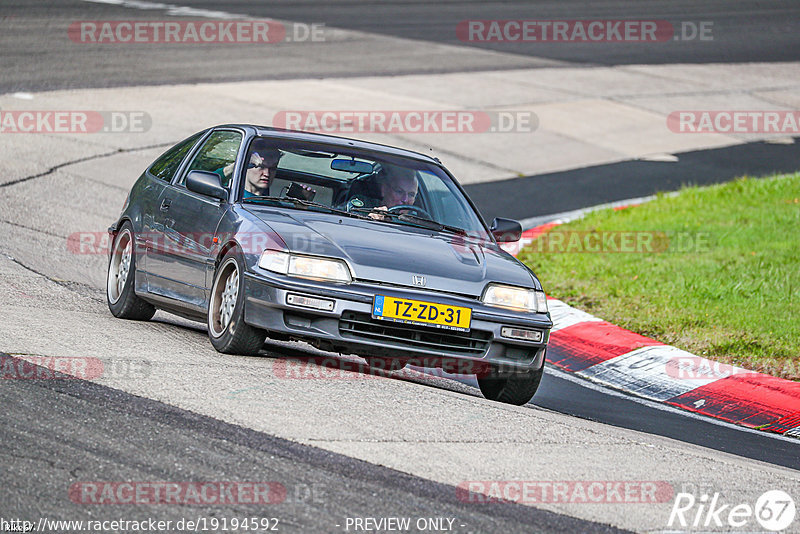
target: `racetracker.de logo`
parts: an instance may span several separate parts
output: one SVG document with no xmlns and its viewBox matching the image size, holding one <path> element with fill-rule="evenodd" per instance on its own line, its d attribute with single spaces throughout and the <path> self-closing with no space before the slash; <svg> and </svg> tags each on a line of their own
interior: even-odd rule
<svg viewBox="0 0 800 534">
<path fill-rule="evenodd" d="M 711 245 L 709 233 L 697 232 L 631 231 L 598 231 L 551 230 L 524 244 L 526 251 L 533 253 L 633 253 L 652 254 L 672 252 L 677 253 L 692 253 L 709 252 Z"/>
<path fill-rule="evenodd" d="M 633 43 L 654 43 L 687 38 L 692 34 L 686 31 L 689 27 L 684 22 L 681 27 L 683 31 L 676 32 L 672 23 L 665 20 L 523 20 L 465 20 L 458 23 L 456 33 L 459 40 L 466 42 L 493 42 L 596 43 L 622 42 Z M 706 22 L 704 37 L 710 37 L 710 31 Z M 700 32 L 695 27 L 695 34 Z"/>
<path fill-rule="evenodd" d="M 362 362 L 333 357 L 309 357 L 274 360 L 273 371 L 276 378 L 285 379 L 304 379 L 345 380 L 380 379 L 385 377 L 386 373 L 393 372 L 393 377 L 415 379 L 424 378 L 420 372 L 407 368 L 397 369 L 392 359 L 376 359 L 369 365 Z M 491 371 L 485 363 L 442 357 L 431 357 L 429 358 L 416 358 L 405 363 L 418 367 L 425 368 L 424 379 L 451 379 L 460 377 L 485 376 Z"/>
<path fill-rule="evenodd" d="M 763 375 L 759 373 L 731 365 L 721 363 L 697 356 L 674 356 L 668 361 L 665 368 L 668 376 L 675 379 L 697 380 L 720 379 L 735 375 L 745 375 L 749 378 L 758 378 Z"/>
<path fill-rule="evenodd" d="M 111 44 L 146 43 L 152 44 L 159 43 L 193 44 L 206 43 L 274 43 L 283 41 L 286 35 L 286 29 L 283 24 L 272 20 L 250 21 L 135 21 L 131 20 L 109 21 L 75 21 L 68 27 L 68 36 L 74 42 L 83 44 L 92 43 Z"/>
<path fill-rule="evenodd" d="M 38 356 L 27 355 L 21 356 L 0 355 L 0 380 L 26 379 L 39 380 L 51 380 L 70 379 L 93 380 L 98 378 L 119 379 L 139 379 L 149 377 L 152 373 L 153 364 L 148 360 L 116 359 L 101 359 L 94 357 Z"/>
<path fill-rule="evenodd" d="M 185 21 L 158 21 L 124 20 L 110 21 L 93 20 L 72 22 L 68 29 L 68 36 L 72 42 L 83 44 L 271 44 L 283 42 L 325 42 L 325 25 L 321 23 L 292 23 L 288 25 L 272 20 L 253 20 L 241 21 L 219 20 Z"/>
<path fill-rule="evenodd" d="M 672 111 L 667 118 L 667 126 L 673 133 L 703 133 L 744 134 L 749 133 L 795 135 L 800 134 L 800 111 L 773 111 L 756 110 L 752 111 L 738 110 L 688 110 L 686 111 Z"/>
<path fill-rule="evenodd" d="M 423 134 L 428 133 L 443 134 L 489 133 L 532 133 L 538 126 L 538 117 L 531 111 L 430 110 L 302 110 L 288 110 L 278 112 L 273 118 L 272 125 L 281 128 L 328 133 L 368 133 Z"/>
<path fill-rule="evenodd" d="M 28 110 L 12 111 L 0 111 L 0 133 L 7 134 L 11 133 L 32 134 L 80 134 L 103 133 L 145 133 L 151 128 L 152 120 L 149 114 L 143 111 L 101 111 L 71 110 L 67 111 L 41 110 Z"/>
<path fill-rule="evenodd" d="M 672 499 L 674 492 L 672 485 L 664 481 L 525 481 L 515 480 L 497 481 L 466 481 L 459 484 L 456 489 L 458 501 L 470 503 L 486 503 L 507 502 L 523 504 L 552 503 L 623 504 L 665 503 Z"/>
<path fill-rule="evenodd" d="M 158 504 L 185 505 L 261 504 L 278 504 L 286 501 L 287 491 L 283 484 L 276 482 L 254 482 L 216 481 L 194 482 L 132 481 L 134 482 L 77 482 L 72 484 L 68 491 L 70 500 L 77 504 L 147 505 Z"/>
<path fill-rule="evenodd" d="M 1 355 L 0 360 L 0 380 L 23 380 L 27 379 L 38 380 L 67 379 L 75 379 L 90 380 L 98 378 L 104 375 L 104 365 L 100 359 L 92 357 L 66 357 L 28 356 L 24 358 Z"/>
</svg>

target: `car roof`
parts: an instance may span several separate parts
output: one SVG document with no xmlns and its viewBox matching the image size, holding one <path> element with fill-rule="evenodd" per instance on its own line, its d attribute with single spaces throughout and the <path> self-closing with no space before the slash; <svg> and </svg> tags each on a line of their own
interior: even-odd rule
<svg viewBox="0 0 800 534">
<path fill-rule="evenodd" d="M 356 148 L 364 150 L 374 151 L 397 156 L 411 158 L 424 161 L 441 166 L 441 162 L 437 158 L 413 151 L 387 145 L 349 138 L 325 134 L 246 124 L 227 124 L 214 127 L 218 128 L 225 127 L 252 128 L 258 136 L 316 142 L 347 148 Z"/>
</svg>

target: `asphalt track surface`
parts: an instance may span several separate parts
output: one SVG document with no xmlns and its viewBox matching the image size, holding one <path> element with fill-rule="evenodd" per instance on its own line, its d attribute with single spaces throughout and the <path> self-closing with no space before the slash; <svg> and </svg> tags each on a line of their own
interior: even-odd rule
<svg viewBox="0 0 800 534">
<path fill-rule="evenodd" d="M 688 421 L 685 413 L 664 410 L 653 403 L 644 404 L 625 394 L 611 395 L 606 391 L 589 388 L 582 384 L 567 379 L 562 375 L 547 374 L 531 404 L 585 419 L 666 437 L 741 456 L 795 469 L 800 469 L 797 444 L 790 441 L 780 441 L 769 435 L 757 432 L 745 432 L 732 425 L 724 425 L 701 417 Z"/>
<path fill-rule="evenodd" d="M 350 0 L 346 1 L 262 2 L 255 6 L 239 1 L 225 2 L 225 9 L 230 12 L 300 21 L 308 23 L 322 21 L 331 26 L 432 42 L 471 46 L 522 55 L 588 65 L 606 65 L 764 61 L 792 61 L 800 58 L 800 17 L 800 5 L 790 0 L 767 2 L 718 0 L 698 2 L 688 1 L 666 2 L 659 0 L 628 2 L 619 0 L 587 2 L 581 0 L 513 1 L 450 1 L 430 2 L 411 0 L 390 2 Z M 577 20 L 650 20 L 667 21 L 678 28 L 682 22 L 712 21 L 713 41 L 685 40 L 674 40 L 666 45 L 661 43 L 606 43 L 601 47 L 591 43 L 557 43 L 537 42 L 517 43 L 467 42 L 460 39 L 455 30 L 459 22 L 470 20 Z M 206 0 L 193 0 L 185 4 L 214 10 L 219 3 Z M 686 36 L 692 35 L 687 24 Z"/>
<path fill-rule="evenodd" d="M 468 46 L 509 53 L 500 66 L 465 57 L 426 66 L 419 61 L 382 61 L 363 53 L 370 43 L 356 40 L 342 44 L 335 56 L 309 58 L 298 45 L 286 44 L 283 53 L 297 57 L 295 64 L 264 56 L 260 48 L 209 46 L 200 62 L 191 51 L 155 45 L 133 49 L 86 45 L 81 54 L 64 46 L 64 31 L 31 31 L 40 27 L 64 28 L 74 20 L 160 17 L 155 13 L 86 2 L 1 2 L 0 25 L 6 36 L 0 60 L 0 92 L 210 81 L 438 72 L 549 66 L 562 62 L 587 66 L 641 63 L 791 61 L 800 59 L 800 6 L 795 2 L 679 2 L 596 3 L 542 2 L 533 7 L 527 2 L 264 2 L 258 3 L 185 1 L 181 5 L 312 23 L 456 46 Z M 512 505 L 466 506 L 454 499 L 452 487 L 237 426 L 95 384 L 79 381 L 5 381 L 0 393 L 4 408 L 0 445 L 5 461 L 0 503 L 33 516 L 76 517 L 87 508 L 63 504 L 63 490 L 69 480 L 162 480 L 231 479 L 280 480 L 288 486 L 290 497 L 274 511 L 286 520 L 287 530 L 327 530 L 343 516 L 454 516 L 471 531 L 525 531 L 535 524 L 537 531 L 606 532 L 608 527 L 529 507 Z M 466 189 L 488 218 L 500 212 L 501 205 L 492 198 L 503 198 L 503 213 L 520 219 L 679 188 L 669 177 L 678 166 L 685 183 L 713 183 L 744 174 L 797 170 L 798 146 L 753 143 L 732 148 L 681 154 L 678 163 L 628 162 L 472 186 Z M 547 375 L 533 403 L 537 406 L 593 421 L 654 434 L 790 468 L 800 469 L 797 444 L 662 410 L 582 386 L 558 376 Z M 640 44 L 609 45 L 605 47 L 463 43 L 455 37 L 454 26 L 463 19 L 559 19 L 590 18 L 662 19 L 673 21 L 715 20 L 715 40 L 710 47 L 677 42 L 657 47 Z M 546 193 L 547 205 L 507 204 L 522 192 Z M 328 490 L 325 498 L 315 502 L 304 490 L 320 482 Z M 162 520 L 195 513 L 166 508 L 154 510 Z M 214 507 L 218 516 L 248 514 L 255 509 Z M 114 507 L 97 507 L 95 518 L 118 517 Z"/>
<path fill-rule="evenodd" d="M 486 220 L 501 216 L 523 219 L 576 210 L 581 208 L 652 195 L 661 192 L 675 191 L 684 186 L 716 184 L 745 176 L 766 176 L 777 173 L 794 173 L 800 166 L 800 138 L 792 144 L 777 144 L 765 142 L 755 142 L 723 148 L 694 151 L 677 154 L 678 161 L 668 162 L 634 160 L 493 182 L 466 185 L 465 189 L 476 204 Z M 543 199 L 532 203 L 531 199 Z"/>
<path fill-rule="evenodd" d="M 118 506 L 72 502 L 64 505 L 64 493 L 74 476 L 83 481 L 129 480 L 136 481 L 278 481 L 285 489 L 285 500 L 271 504 L 228 503 L 212 507 L 218 518 L 267 517 L 279 519 L 279 532 L 318 532 L 345 531 L 345 517 L 455 517 L 458 532 L 524 532 L 534 524 L 537 532 L 576 532 L 599 533 L 624 532 L 613 528 L 526 506 L 504 503 L 474 504 L 460 501 L 452 487 L 212 419 L 154 401 L 81 380 L 13 380 L 0 387 L 3 432 L 0 436 L 0 449 L 5 458 L 0 512 L 14 510 L 18 517 L 29 517 L 111 520 L 124 516 L 131 521 L 155 516 L 160 520 L 194 519 L 200 513 L 196 506 L 137 505 L 135 511 L 121 513 Z"/>
<path fill-rule="evenodd" d="M 476 71 L 543 67 L 681 63 L 794 61 L 800 58 L 800 3 L 790 0 L 768 2 L 715 0 L 670 2 L 661 0 L 584 2 L 551 0 L 542 2 L 384 1 L 225 2 L 189 0 L 173 4 L 260 18 L 296 21 L 425 42 L 433 46 L 410 45 L 410 41 L 384 42 L 355 34 L 321 43 L 303 41 L 278 43 L 266 48 L 262 45 L 203 44 L 200 56 L 195 46 L 168 44 L 138 44 L 134 45 L 74 43 L 67 36 L 67 29 L 72 22 L 99 20 L 165 20 L 163 9 L 131 9 L 112 4 L 70 0 L 0 1 L 0 28 L 4 41 L 0 72 L 13 74 L 0 76 L 0 92 L 47 90 L 73 88 L 278 79 L 304 77 L 385 75 Z M 603 20 L 665 20 L 671 23 L 713 21 L 712 41 L 672 41 L 661 43 L 466 43 L 457 39 L 456 28 L 459 22 L 472 19 Z M 501 54 L 458 53 L 462 49 L 498 52 Z M 432 45 L 449 46 L 442 51 Z"/>
</svg>

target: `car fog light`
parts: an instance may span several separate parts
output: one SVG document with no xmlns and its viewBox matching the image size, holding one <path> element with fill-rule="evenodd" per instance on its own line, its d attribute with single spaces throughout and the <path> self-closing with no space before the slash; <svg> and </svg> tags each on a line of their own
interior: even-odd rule
<svg viewBox="0 0 800 534">
<path fill-rule="evenodd" d="M 533 330 L 509 327 L 502 327 L 501 334 L 503 337 L 535 342 L 540 342 L 542 339 L 542 332 L 537 330 Z"/>
<path fill-rule="evenodd" d="M 332 311 L 335 305 L 335 301 L 325 299 L 293 294 L 288 294 L 286 298 L 287 304 L 288 304 L 300 307 L 317 309 L 325 311 Z"/>
</svg>

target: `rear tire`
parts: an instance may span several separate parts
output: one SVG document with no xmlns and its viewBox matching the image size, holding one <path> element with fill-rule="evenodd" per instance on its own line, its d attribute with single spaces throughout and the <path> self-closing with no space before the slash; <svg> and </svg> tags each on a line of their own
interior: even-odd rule
<svg viewBox="0 0 800 534">
<path fill-rule="evenodd" d="M 494 366 L 487 376 L 477 378 L 480 390 L 486 399 L 520 406 L 528 403 L 534 396 L 540 384 L 544 371 L 544 365 L 540 370 L 532 371 L 507 373 L 500 375 Z"/>
<path fill-rule="evenodd" d="M 134 290 L 134 286 L 136 271 L 136 247 L 134 235 L 131 223 L 126 221 L 122 226 L 114 239 L 107 272 L 107 289 L 106 293 L 108 306 L 113 315 L 118 318 L 133 320 L 148 320 L 152 318 L 156 311 L 155 307 L 137 296 Z"/>
<path fill-rule="evenodd" d="M 208 330 L 211 343 L 218 352 L 229 354 L 256 355 L 264 344 L 266 336 L 266 332 L 244 323 L 244 268 L 237 249 L 232 249 L 225 255 L 216 272 L 209 301 L 208 318 Z"/>
</svg>

